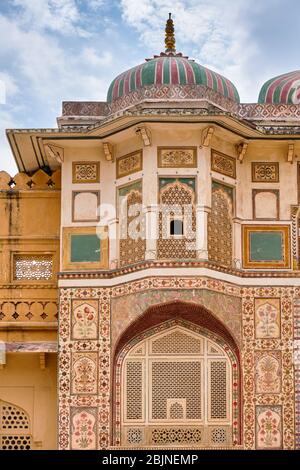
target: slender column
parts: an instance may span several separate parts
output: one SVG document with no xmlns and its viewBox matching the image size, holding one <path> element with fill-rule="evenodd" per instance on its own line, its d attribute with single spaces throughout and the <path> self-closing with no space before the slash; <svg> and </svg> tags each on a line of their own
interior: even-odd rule
<svg viewBox="0 0 300 470">
<path fill-rule="evenodd" d="M 158 226 L 158 204 L 152 204 L 145 207 L 146 229 L 146 247 L 145 260 L 152 260 L 156 259 L 157 253 L 157 248 Z"/>
<path fill-rule="evenodd" d="M 242 267 L 242 230 L 241 219 L 237 218 L 234 218 L 233 221 L 233 266 L 237 269 L 241 269 Z"/>
<path fill-rule="evenodd" d="M 109 247 L 109 268 L 112 269 L 116 269 L 119 265 L 119 258 L 118 239 L 119 221 L 116 217 L 112 219 L 108 220 L 108 225 Z"/>
<path fill-rule="evenodd" d="M 197 204 L 196 209 L 196 227 L 197 225 L 196 234 L 196 251 L 198 259 L 207 260 L 208 258 L 208 239 L 207 235 L 208 219 L 209 208 L 205 206 Z"/>
</svg>

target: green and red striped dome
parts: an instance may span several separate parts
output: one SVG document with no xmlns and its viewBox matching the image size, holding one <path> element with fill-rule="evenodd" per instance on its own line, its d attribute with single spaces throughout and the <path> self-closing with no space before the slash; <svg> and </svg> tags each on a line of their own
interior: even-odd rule
<svg viewBox="0 0 300 470">
<path fill-rule="evenodd" d="M 160 87 L 165 85 L 170 86 L 195 86 L 199 85 L 204 86 L 217 92 L 232 101 L 239 102 L 239 95 L 237 90 L 233 83 L 219 74 L 210 70 L 187 58 L 175 54 L 173 55 L 162 55 L 146 61 L 146 62 L 131 69 L 121 74 L 113 80 L 108 90 L 107 101 L 111 103 L 145 87 L 154 86 Z"/>
<path fill-rule="evenodd" d="M 260 92 L 258 102 L 262 104 L 300 104 L 300 70 L 292 72 L 270 79 L 263 86 Z"/>
</svg>

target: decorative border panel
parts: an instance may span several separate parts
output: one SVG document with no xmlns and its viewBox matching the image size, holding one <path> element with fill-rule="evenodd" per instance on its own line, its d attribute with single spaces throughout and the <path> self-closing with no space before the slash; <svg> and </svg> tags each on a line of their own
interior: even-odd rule
<svg viewBox="0 0 300 470">
<path fill-rule="evenodd" d="M 271 183 L 278 183 L 279 181 L 279 163 L 277 162 L 252 162 L 252 182 Z"/>
<path fill-rule="evenodd" d="M 100 162 L 92 161 L 78 161 L 80 162 L 74 161 L 76 162 L 72 162 L 72 183 L 74 184 L 100 183 Z"/>
<path fill-rule="evenodd" d="M 215 150 L 212 150 L 211 155 L 211 170 L 224 175 L 235 179 L 236 177 L 236 159 L 234 158 L 219 152 Z"/>
<path fill-rule="evenodd" d="M 243 392 L 243 424 L 244 428 L 242 446 L 246 449 L 255 449 L 257 441 L 257 412 L 263 410 L 255 407 L 282 407 L 282 449 L 292 450 L 296 444 L 299 448 L 300 424 L 299 411 L 294 410 L 295 399 L 294 380 L 296 380 L 296 406 L 299 406 L 299 367 L 294 369 L 294 350 L 293 337 L 299 338 L 300 289 L 291 287 L 240 287 L 220 280 L 188 276 L 184 277 L 151 277 L 108 288 L 98 287 L 60 288 L 59 361 L 59 445 L 61 449 L 69 449 L 74 446 L 70 439 L 70 430 L 72 425 L 73 413 L 88 412 L 97 416 L 96 445 L 98 449 L 108 449 L 112 444 L 113 431 L 109 425 L 116 410 L 111 405 L 111 385 L 114 379 L 110 376 L 111 346 L 111 325 L 122 330 L 122 315 L 125 319 L 130 313 L 132 321 L 146 310 L 149 305 L 172 300 L 184 300 L 205 306 L 218 315 L 225 298 L 229 297 L 225 310 L 231 305 L 233 309 L 238 304 L 240 313 L 239 320 L 242 327 L 241 363 Z M 73 353 L 96 352 L 98 359 L 98 394 L 71 394 Z M 264 394 L 256 393 L 254 364 L 258 351 L 261 355 L 269 351 L 281 353 L 281 381 L 282 387 L 280 392 Z M 255 338 L 255 299 L 263 299 L 270 304 L 274 300 L 281 310 L 280 319 L 281 337 Z M 73 311 L 76 306 L 93 302 L 92 306 L 99 308 L 98 329 L 93 339 L 89 339 L 88 329 L 81 339 L 75 339 L 71 336 Z M 113 317 L 119 304 L 123 306 L 123 313 L 117 318 Z M 117 301 L 111 314 L 111 300 Z M 230 325 L 225 320 L 219 317 L 230 330 Z M 226 320 L 231 323 L 232 312 Z M 114 419 L 118 421 L 120 417 L 117 413 Z M 292 316 L 295 308 L 295 324 Z M 295 434 L 295 415 L 296 417 L 296 437 Z"/>
<path fill-rule="evenodd" d="M 138 150 L 124 156 L 118 158 L 116 162 L 116 178 L 118 179 L 132 174 L 141 171 L 143 168 L 143 150 Z"/>
<path fill-rule="evenodd" d="M 158 147 L 157 154 L 157 164 L 158 168 L 197 168 L 197 147 Z"/>
<path fill-rule="evenodd" d="M 108 232 L 107 227 L 63 227 L 63 246 L 62 269 L 67 271 L 69 270 L 94 269 L 108 269 Z M 71 245 L 72 235 L 80 235 L 95 236 L 99 234 L 100 235 L 99 240 L 99 245 L 98 249 L 100 254 L 99 261 L 93 261 L 73 262 L 71 258 Z"/>
<path fill-rule="evenodd" d="M 243 267 L 247 269 L 253 268 L 256 269 L 289 269 L 291 261 L 290 250 L 290 226 L 284 225 L 244 225 L 242 229 L 243 253 Z M 277 255 L 277 260 L 276 258 L 276 254 L 274 250 L 270 250 L 270 235 L 276 236 L 276 244 L 280 251 Z M 273 252 L 274 254 L 274 259 L 262 259 L 261 254 L 262 249 L 267 250 L 267 254 Z M 254 235 L 265 235 L 264 239 L 258 240 L 258 243 L 261 243 L 261 247 L 257 246 L 255 250 L 254 242 L 256 243 Z M 278 234 L 281 234 L 281 240 L 278 239 Z M 266 238 L 269 234 L 269 240 Z M 258 255 L 255 260 L 254 256 Z M 278 241 L 281 243 L 279 247 Z"/>
</svg>

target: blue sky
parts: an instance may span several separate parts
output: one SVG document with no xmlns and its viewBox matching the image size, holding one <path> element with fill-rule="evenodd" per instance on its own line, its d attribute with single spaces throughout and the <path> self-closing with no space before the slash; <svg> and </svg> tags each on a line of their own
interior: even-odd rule
<svg viewBox="0 0 300 470">
<path fill-rule="evenodd" d="M 177 50 L 224 75 L 233 81 L 238 88 L 242 102 L 256 102 L 261 85 L 271 77 L 300 68 L 298 27 L 300 11 L 300 2 L 296 0 L 173 0 L 0 0 L 0 170 L 6 170 L 14 176 L 16 169 L 4 132 L 5 128 L 40 128 L 56 126 L 56 117 L 61 113 L 61 100 L 105 100 L 108 87 L 112 79 L 119 73 L 162 51 L 164 47 L 164 26 L 169 10 L 173 13 L 175 23 Z M 4 87 L 6 92 L 4 101 Z"/>
</svg>

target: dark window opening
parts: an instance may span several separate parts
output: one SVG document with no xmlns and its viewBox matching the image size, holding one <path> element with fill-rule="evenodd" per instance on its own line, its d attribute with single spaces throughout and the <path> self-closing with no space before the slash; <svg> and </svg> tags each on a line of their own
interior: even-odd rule
<svg viewBox="0 0 300 470">
<path fill-rule="evenodd" d="M 175 219 L 170 221 L 170 235 L 173 236 L 183 236 L 184 233 L 183 222 L 182 220 Z"/>
</svg>

